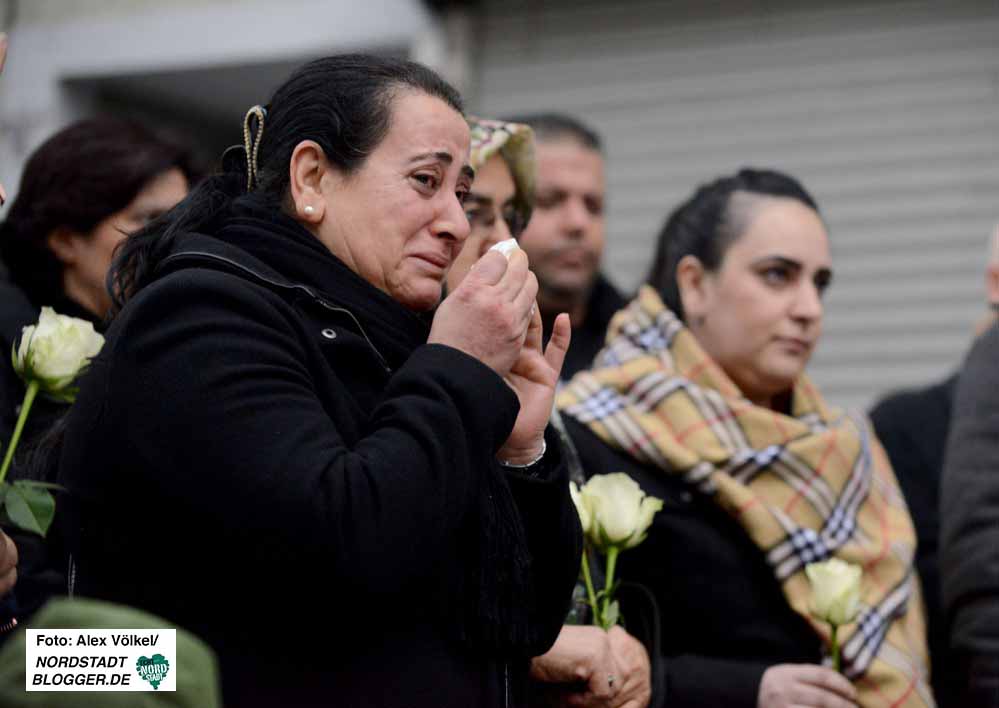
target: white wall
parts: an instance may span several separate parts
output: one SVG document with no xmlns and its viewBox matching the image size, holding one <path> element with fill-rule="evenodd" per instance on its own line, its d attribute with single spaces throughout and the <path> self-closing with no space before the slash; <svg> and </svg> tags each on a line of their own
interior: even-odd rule
<svg viewBox="0 0 999 708">
<path fill-rule="evenodd" d="M 245 65 L 282 64 L 330 53 L 355 50 L 408 49 L 432 22 L 420 0 L 239 0 L 173 0 L 168 3 L 150 0 L 21 0 L 18 20 L 10 32 L 10 48 L 5 72 L 0 81 L 0 180 L 14 192 L 24 158 L 47 136 L 88 111 L 88 92 L 69 88 L 86 84 L 86 80 L 130 77 L 140 82 L 143 74 L 202 72 Z M 218 84 L 193 80 L 187 86 L 179 84 L 187 99 L 196 102 L 220 101 Z M 251 85 L 255 78 L 249 71 L 245 81 Z"/>
<path fill-rule="evenodd" d="M 489 0 L 478 30 L 478 111 L 487 116 L 556 109 L 578 115 L 604 135 L 607 147 L 609 196 L 607 268 L 623 288 L 634 287 L 647 270 L 655 238 L 668 212 L 701 183 L 745 165 L 778 167 L 800 178 L 816 197 L 830 229 L 836 276 L 827 299 L 826 333 L 810 370 L 833 402 L 864 406 L 883 391 L 940 379 L 960 363 L 977 317 L 984 312 L 985 241 L 999 217 L 999 3 L 994 0 L 809 0 L 691 0 L 611 2 L 592 0 Z"/>
</svg>

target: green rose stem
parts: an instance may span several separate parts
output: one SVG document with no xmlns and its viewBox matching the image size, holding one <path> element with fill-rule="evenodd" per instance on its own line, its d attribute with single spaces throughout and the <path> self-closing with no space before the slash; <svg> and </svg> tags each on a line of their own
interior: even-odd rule
<svg viewBox="0 0 999 708">
<path fill-rule="evenodd" d="M 36 381 L 31 381 L 28 385 L 26 393 L 22 403 L 21 410 L 11 439 L 8 445 L 7 451 L 0 469 L 0 483 L 3 483 L 6 478 L 7 473 L 12 461 L 15 450 L 34 401 L 39 389 L 39 383 Z"/>
<path fill-rule="evenodd" d="M 831 631 L 831 648 L 833 667 L 834 671 L 840 673 L 841 662 L 840 659 L 840 651 L 837 634 L 838 626 L 835 624 L 830 623 Z"/>
<path fill-rule="evenodd" d="M 603 624 L 596 598 L 588 561 L 588 549 L 584 547 L 582 558 L 582 569 L 590 606 L 595 614 L 594 618 L 601 626 Z"/>
<path fill-rule="evenodd" d="M 608 548 L 607 555 L 607 570 L 604 595 L 602 605 L 601 618 L 601 625 L 606 630 L 611 629 L 606 624 L 606 620 L 610 597 L 613 585 L 613 580 L 619 548 L 616 546 L 612 545 Z"/>
</svg>

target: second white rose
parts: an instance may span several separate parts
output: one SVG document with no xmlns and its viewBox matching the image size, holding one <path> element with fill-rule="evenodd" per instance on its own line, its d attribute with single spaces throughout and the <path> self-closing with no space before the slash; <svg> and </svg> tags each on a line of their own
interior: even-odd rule
<svg viewBox="0 0 999 708">
<path fill-rule="evenodd" d="M 645 494 L 637 483 L 624 472 L 593 476 L 579 491 L 577 507 L 582 506 L 584 510 L 580 512 L 581 519 L 585 513 L 588 518 L 584 520 L 588 537 L 597 548 L 615 546 L 623 550 L 636 546 L 644 540 L 655 514 L 662 509 L 662 500 Z"/>
<path fill-rule="evenodd" d="M 807 564 L 805 571 L 810 582 L 812 591 L 812 612 L 816 617 L 836 626 L 848 624 L 854 620 L 859 612 L 862 569 L 857 565 L 846 562 L 837 558 L 832 558 L 824 562 Z"/>
</svg>

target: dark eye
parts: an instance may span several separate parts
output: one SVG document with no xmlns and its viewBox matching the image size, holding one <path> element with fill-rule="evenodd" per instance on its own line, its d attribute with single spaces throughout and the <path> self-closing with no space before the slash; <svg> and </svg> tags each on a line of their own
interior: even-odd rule
<svg viewBox="0 0 999 708">
<path fill-rule="evenodd" d="M 458 189 L 455 193 L 458 200 L 461 205 L 465 204 L 469 195 L 469 191 L 466 189 Z"/>
<path fill-rule="evenodd" d="M 588 196 L 584 198 L 584 204 L 588 212 L 593 216 L 600 216 L 603 212 L 603 201 L 596 197 Z"/>
<path fill-rule="evenodd" d="M 539 192 L 536 196 L 536 206 L 541 209 L 545 210 L 554 208 L 564 200 L 564 195 L 560 193 L 546 192 Z"/>
<path fill-rule="evenodd" d="M 495 222 L 495 216 L 492 210 L 484 208 L 480 206 L 476 206 L 465 210 L 466 217 L 472 226 L 491 227 Z"/>
<path fill-rule="evenodd" d="M 816 288 L 820 296 L 824 295 L 828 289 L 832 281 L 832 277 L 831 273 L 821 273 L 815 276 L 814 283 Z"/>
<path fill-rule="evenodd" d="M 422 189 L 429 191 L 435 191 L 439 185 L 439 181 L 437 176 L 429 173 L 418 173 L 413 175 L 413 179 L 420 184 Z"/>
<path fill-rule="evenodd" d="M 772 266 L 763 271 L 762 277 L 768 284 L 776 286 L 783 285 L 789 282 L 791 278 L 791 274 L 787 268 L 779 266 Z"/>
</svg>

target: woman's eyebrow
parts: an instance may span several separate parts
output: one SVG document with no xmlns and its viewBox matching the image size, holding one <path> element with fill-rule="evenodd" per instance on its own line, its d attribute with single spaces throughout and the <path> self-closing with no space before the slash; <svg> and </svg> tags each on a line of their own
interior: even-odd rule
<svg viewBox="0 0 999 708">
<path fill-rule="evenodd" d="M 410 159 L 410 163 L 418 162 L 428 159 L 436 159 L 448 165 L 454 162 L 453 156 L 449 153 L 445 151 L 432 152 L 422 153 L 414 156 Z"/>
<path fill-rule="evenodd" d="M 787 267 L 799 270 L 802 270 L 802 265 L 799 261 L 780 255 L 770 255 L 758 259 L 753 262 L 753 265 L 760 265 L 765 263 L 776 262 Z"/>
<path fill-rule="evenodd" d="M 473 190 L 469 192 L 466 198 L 466 203 L 471 202 L 484 206 L 489 206 L 493 204 L 493 199 L 489 196 L 478 193 Z"/>
<path fill-rule="evenodd" d="M 454 158 L 448 151 L 435 151 L 433 152 L 421 153 L 412 157 L 409 162 L 410 164 L 430 159 L 434 159 L 450 166 L 454 162 Z M 475 171 L 467 164 L 462 166 L 461 173 L 469 179 L 474 181 Z"/>
</svg>

